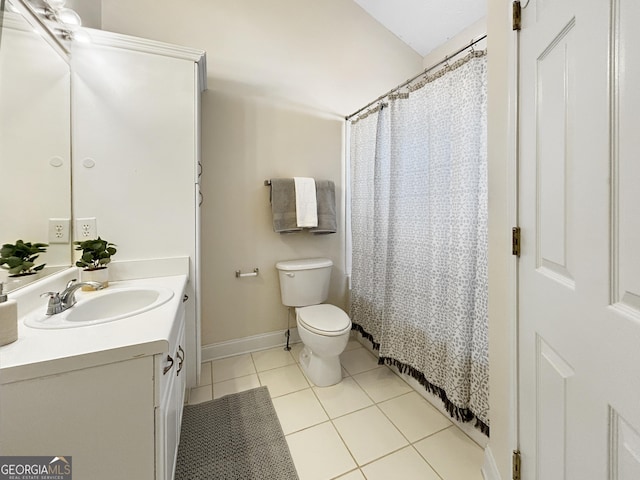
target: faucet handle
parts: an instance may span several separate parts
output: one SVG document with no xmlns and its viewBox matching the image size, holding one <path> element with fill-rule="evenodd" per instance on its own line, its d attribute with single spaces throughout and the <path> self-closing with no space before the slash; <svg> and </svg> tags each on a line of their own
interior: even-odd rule
<svg viewBox="0 0 640 480">
<path fill-rule="evenodd" d="M 60 296 L 58 292 L 45 292 L 40 295 L 42 297 L 48 296 L 49 298 L 47 308 L 46 315 L 53 315 L 62 312 L 63 310 L 62 304 Z"/>
</svg>

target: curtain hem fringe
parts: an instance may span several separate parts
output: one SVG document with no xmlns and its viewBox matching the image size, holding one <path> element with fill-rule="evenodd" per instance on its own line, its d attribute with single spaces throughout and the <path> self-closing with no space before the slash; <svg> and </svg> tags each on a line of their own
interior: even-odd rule
<svg viewBox="0 0 640 480">
<path fill-rule="evenodd" d="M 384 364 L 394 366 L 403 374 L 409 375 L 420 383 L 429 392 L 439 397 L 450 416 L 462 422 L 470 422 L 475 418 L 476 421 L 474 427 L 478 429 L 489 438 L 490 434 L 490 427 L 479 419 L 470 409 L 457 406 L 450 401 L 444 389 L 435 385 L 428 381 L 423 373 L 409 365 L 390 357 L 379 357 L 378 364 L 382 365 Z M 365 331 L 361 325 L 352 322 L 352 329 L 358 332 L 371 343 L 375 351 L 380 349 L 380 344 L 376 342 L 371 334 Z"/>
</svg>

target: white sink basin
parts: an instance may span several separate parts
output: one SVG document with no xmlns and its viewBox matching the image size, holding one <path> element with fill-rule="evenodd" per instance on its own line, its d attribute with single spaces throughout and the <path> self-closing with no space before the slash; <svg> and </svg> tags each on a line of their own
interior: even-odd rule
<svg viewBox="0 0 640 480">
<path fill-rule="evenodd" d="M 84 294 L 74 306 L 61 313 L 49 316 L 45 315 L 44 311 L 33 314 L 25 319 L 25 325 L 32 328 L 47 329 L 74 328 L 110 322 L 134 316 L 161 306 L 172 298 L 174 294 L 170 289 L 159 287 L 127 287 L 111 288 L 103 290 Z"/>
</svg>

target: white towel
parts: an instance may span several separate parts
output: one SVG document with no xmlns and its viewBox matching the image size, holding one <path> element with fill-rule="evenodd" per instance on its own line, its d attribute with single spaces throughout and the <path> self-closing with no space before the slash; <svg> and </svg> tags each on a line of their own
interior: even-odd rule
<svg viewBox="0 0 640 480">
<path fill-rule="evenodd" d="M 294 177 L 296 202 L 296 206 L 297 226 L 303 228 L 318 227 L 316 192 L 315 179 L 306 177 Z"/>
</svg>

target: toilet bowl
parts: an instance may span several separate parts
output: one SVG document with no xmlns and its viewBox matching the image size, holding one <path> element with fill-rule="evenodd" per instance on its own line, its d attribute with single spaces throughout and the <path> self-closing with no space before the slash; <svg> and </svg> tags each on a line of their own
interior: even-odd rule
<svg viewBox="0 0 640 480">
<path fill-rule="evenodd" d="M 296 316 L 298 332 L 304 345 L 299 357 L 300 364 L 308 378 L 317 386 L 322 387 L 338 384 L 342 379 L 342 371 L 339 357 L 346 347 L 349 339 L 351 328 L 351 322 L 346 313 L 336 306 L 324 304 L 305 307 L 296 308 Z"/>
<path fill-rule="evenodd" d="M 339 356 L 344 350 L 348 342 L 351 329 L 351 322 L 347 314 L 337 306 L 322 303 L 328 298 L 330 274 L 333 263 L 330 259 L 316 258 L 277 262 L 276 267 L 279 273 L 282 302 L 285 306 L 295 307 L 299 335 L 305 346 L 300 354 L 300 365 L 311 382 L 320 387 L 333 385 L 341 381 L 342 374 Z"/>
</svg>

